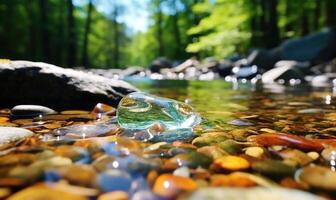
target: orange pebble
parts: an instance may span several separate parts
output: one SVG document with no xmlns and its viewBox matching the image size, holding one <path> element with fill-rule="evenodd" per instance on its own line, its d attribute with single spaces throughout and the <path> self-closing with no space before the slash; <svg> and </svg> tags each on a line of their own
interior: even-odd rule
<svg viewBox="0 0 336 200">
<path fill-rule="evenodd" d="M 221 168 L 225 170 L 233 171 L 242 170 L 248 169 L 250 167 L 250 163 L 245 159 L 237 156 L 224 156 L 217 158 L 214 162 L 215 165 L 220 167 Z"/>
<path fill-rule="evenodd" d="M 153 191 L 157 194 L 164 197 L 171 198 L 175 196 L 181 191 L 190 191 L 194 190 L 198 187 L 197 186 L 196 182 L 189 178 L 184 177 L 180 176 L 176 176 L 171 174 L 161 174 L 156 180 L 153 187 Z"/>
</svg>

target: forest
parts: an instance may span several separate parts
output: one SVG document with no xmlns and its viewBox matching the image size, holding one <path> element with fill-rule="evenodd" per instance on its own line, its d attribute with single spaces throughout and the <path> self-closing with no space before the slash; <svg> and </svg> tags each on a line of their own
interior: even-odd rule
<svg viewBox="0 0 336 200">
<path fill-rule="evenodd" d="M 121 1 L 107 0 L 110 6 L 108 13 L 99 11 L 98 6 L 103 0 L 83 0 L 76 4 L 73 0 L 0 0 L 0 58 L 48 62 L 54 64 L 65 67 L 106 68 L 124 68 L 128 66 L 148 66 L 151 61 L 158 57 L 165 57 L 177 63 L 194 56 L 201 60 L 207 57 L 222 59 L 240 55 L 246 55 L 252 49 L 264 48 L 268 49 L 276 46 L 286 39 L 301 37 L 328 27 L 336 27 L 336 0 L 189 0 L 131 0 L 132 7 L 142 3 L 149 14 L 149 24 L 145 31 L 130 31 L 131 27 L 117 19 L 131 12 Z"/>
</svg>

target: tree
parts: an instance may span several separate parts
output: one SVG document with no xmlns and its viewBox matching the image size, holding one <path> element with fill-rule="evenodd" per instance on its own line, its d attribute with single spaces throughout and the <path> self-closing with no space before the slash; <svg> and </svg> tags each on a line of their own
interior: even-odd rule
<svg viewBox="0 0 336 200">
<path fill-rule="evenodd" d="M 93 1 L 94 0 L 89 0 L 88 5 L 87 16 L 85 26 L 84 36 L 82 52 L 82 60 L 81 62 L 84 67 L 88 68 L 89 64 L 88 53 L 88 39 L 90 32 L 90 28 L 92 19 Z"/>
<path fill-rule="evenodd" d="M 42 40 L 43 47 L 42 50 L 42 60 L 46 62 L 47 62 L 50 57 L 50 51 L 49 34 L 50 36 L 49 29 L 49 24 L 47 12 L 48 10 L 47 4 L 47 0 L 39 0 L 40 14 L 40 21 Z"/>
<path fill-rule="evenodd" d="M 68 67 L 73 67 L 76 65 L 77 61 L 77 48 L 76 29 L 74 15 L 74 6 L 72 0 L 68 0 Z"/>
</svg>

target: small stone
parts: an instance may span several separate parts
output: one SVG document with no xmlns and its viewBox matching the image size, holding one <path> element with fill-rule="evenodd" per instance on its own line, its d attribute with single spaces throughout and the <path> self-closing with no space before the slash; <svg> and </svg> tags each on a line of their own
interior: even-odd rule
<svg viewBox="0 0 336 200">
<path fill-rule="evenodd" d="M 132 180 L 130 175 L 126 172 L 116 169 L 112 169 L 104 172 L 99 175 L 98 176 L 98 184 L 101 189 L 105 192 L 119 191 L 123 191 L 128 192 L 131 186 Z"/>
<path fill-rule="evenodd" d="M 64 145 L 60 145 L 55 149 L 54 153 L 60 156 L 64 157 L 69 158 L 75 163 L 82 164 L 89 163 L 91 160 L 90 156 L 88 152 L 85 148 L 73 146 Z"/>
<path fill-rule="evenodd" d="M 39 105 L 17 105 L 11 109 L 11 117 L 16 118 L 28 118 L 37 116 L 41 115 L 54 114 L 56 113 L 56 111 L 47 107 Z"/>
<path fill-rule="evenodd" d="M 156 200 L 159 198 L 153 194 L 150 190 L 141 190 L 137 192 L 132 196 L 131 200 Z"/>
<path fill-rule="evenodd" d="M 236 188 L 214 187 L 206 187 L 195 191 L 187 196 L 185 199 L 188 200 L 204 200 L 208 199 L 215 200 L 229 199 L 236 200 L 240 199 L 249 200 L 254 200 L 259 199 L 266 200 L 270 199 L 275 200 L 291 199 L 300 200 L 323 200 L 324 198 L 315 195 L 310 193 L 298 190 L 284 188 L 276 187 L 264 187 L 242 188 Z"/>
<path fill-rule="evenodd" d="M 197 152 L 201 153 L 213 159 L 216 159 L 225 155 L 228 155 L 228 153 L 224 151 L 224 150 L 217 146 L 204 146 L 202 147 L 197 149 Z"/>
<path fill-rule="evenodd" d="M 173 175 L 178 176 L 186 177 L 190 177 L 190 170 L 186 167 L 182 167 L 180 168 L 176 168 L 178 169 L 174 170 Z"/>
<path fill-rule="evenodd" d="M 34 133 L 29 130 L 21 128 L 11 127 L 0 127 L 0 145 L 3 144 L 14 142 L 28 137 L 33 135 Z"/>
<path fill-rule="evenodd" d="M 313 160 L 317 160 L 318 159 L 320 155 L 316 152 L 308 152 L 307 155 Z"/>
<path fill-rule="evenodd" d="M 225 187 L 250 187 L 258 185 L 252 180 L 248 177 L 243 175 L 243 174 L 232 173 L 228 175 L 219 174 L 211 176 L 210 180 L 210 184 L 211 186 L 220 187 L 218 186 Z"/>
<path fill-rule="evenodd" d="M 310 166 L 303 168 L 303 169 L 299 176 L 300 181 L 302 181 L 312 187 L 322 189 L 333 191 L 335 191 L 336 189 L 336 172 L 331 170 L 332 169 L 320 166 Z"/>
<path fill-rule="evenodd" d="M 212 160 L 212 159 L 205 155 L 197 152 L 192 152 L 188 153 L 182 153 L 175 156 L 171 158 L 165 162 L 165 167 L 169 168 L 170 169 L 175 169 L 179 167 L 186 166 L 192 168 L 202 167 L 206 168 L 207 167 L 211 164 Z"/>
<path fill-rule="evenodd" d="M 192 191 L 196 189 L 197 185 L 192 179 L 184 177 L 172 175 L 173 174 L 161 174 L 157 179 L 154 184 L 153 188 L 153 192 L 158 195 L 163 196 L 161 197 L 171 198 L 175 196 L 181 191 Z"/>
<path fill-rule="evenodd" d="M 53 131 L 54 136 L 59 136 L 72 139 L 83 139 L 93 137 L 104 136 L 116 133 L 119 129 L 119 127 L 115 125 L 107 125 L 99 124 L 93 125 L 88 124 L 84 125 L 74 125 L 60 128 Z"/>
<path fill-rule="evenodd" d="M 97 115 L 101 114 L 102 116 L 102 114 L 107 115 L 115 115 L 116 111 L 117 110 L 113 107 L 106 104 L 100 103 L 98 103 L 93 109 L 91 112 L 91 114 Z"/>
<path fill-rule="evenodd" d="M 201 120 L 200 116 L 196 113 L 190 105 L 170 99 L 164 98 L 159 97 L 141 92 L 134 92 L 124 97 L 120 102 L 118 106 L 117 112 L 117 116 L 118 122 L 120 126 L 126 129 L 146 129 L 150 127 L 155 124 L 161 124 L 168 129 L 190 128 L 194 127 L 199 124 Z"/>
<path fill-rule="evenodd" d="M 245 150 L 245 154 L 251 156 L 251 157 L 260 158 L 264 153 L 264 152 L 263 148 L 257 147 L 247 147 Z"/>
<path fill-rule="evenodd" d="M 110 192 L 100 195 L 97 200 L 128 200 L 129 198 L 128 199 L 128 194 L 126 192 L 122 191 L 112 191 L 114 192 Z"/>
<path fill-rule="evenodd" d="M 322 157 L 327 161 L 331 161 L 333 160 L 336 164 L 336 148 L 328 148 L 324 149 L 321 153 Z"/>
<path fill-rule="evenodd" d="M 312 162 L 313 160 L 305 153 L 299 150 L 295 149 L 286 149 L 277 153 L 284 159 L 291 160 L 289 161 L 294 161 L 294 163 L 297 163 L 301 165 L 302 166 L 304 166 Z"/>
<path fill-rule="evenodd" d="M 94 179 L 95 181 L 96 173 L 93 168 L 87 165 L 72 165 L 63 167 L 60 168 L 48 170 L 57 173 L 60 177 L 66 180 L 71 184 L 82 186 L 92 187 L 94 185 L 93 183 Z"/>
<path fill-rule="evenodd" d="M 48 187 L 48 185 L 46 184 L 37 184 L 19 191 L 13 195 L 8 198 L 8 200 L 35 200 L 39 199 L 40 200 L 44 199 L 53 200 L 60 200 L 58 199 L 67 200 L 87 200 L 89 199 L 84 196 L 78 195 L 79 194 L 74 194 L 70 193 L 67 191 L 60 190 L 53 187 Z"/>
<path fill-rule="evenodd" d="M 244 170 L 248 169 L 250 167 L 250 163 L 245 159 L 237 156 L 225 156 L 218 158 L 215 160 L 214 161 L 214 165 L 215 165 L 225 170 L 233 171 Z"/>
<path fill-rule="evenodd" d="M 271 176 L 275 177 L 286 176 L 292 176 L 295 172 L 295 167 L 287 165 L 284 163 L 278 160 L 274 160 L 266 159 L 268 160 L 264 160 L 255 162 L 252 163 L 252 169 L 262 174 Z"/>
<path fill-rule="evenodd" d="M 205 146 L 206 146 L 217 143 L 227 140 L 229 136 L 228 135 L 227 133 L 223 132 L 208 132 L 210 133 L 205 133 L 200 136 L 196 138 L 192 141 L 192 144 L 198 147 Z"/>
</svg>

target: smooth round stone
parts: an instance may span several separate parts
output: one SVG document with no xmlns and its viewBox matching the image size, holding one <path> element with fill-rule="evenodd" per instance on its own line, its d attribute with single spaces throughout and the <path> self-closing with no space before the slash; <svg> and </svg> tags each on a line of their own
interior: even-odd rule
<svg viewBox="0 0 336 200">
<path fill-rule="evenodd" d="M 264 150 L 262 148 L 258 147 L 247 147 L 245 150 L 245 154 L 250 156 L 252 157 L 259 158 L 264 154 Z"/>
<path fill-rule="evenodd" d="M 17 105 L 11 109 L 11 113 L 12 117 L 16 118 L 27 117 L 33 117 L 41 115 L 51 114 L 55 114 L 56 112 L 56 111 L 47 107 L 39 105 Z"/>
<path fill-rule="evenodd" d="M 54 188 L 48 186 L 44 184 L 39 184 L 32 186 L 25 189 L 21 190 L 10 197 L 9 196 L 8 200 L 44 200 L 42 199 L 49 200 L 61 200 L 59 199 L 66 200 L 86 200 L 89 198 L 76 194 L 70 193 L 67 191 L 58 190 Z"/>
<path fill-rule="evenodd" d="M 156 200 L 158 199 L 157 196 L 156 196 L 149 190 L 142 190 L 137 192 L 132 196 L 131 200 Z"/>
<path fill-rule="evenodd" d="M 281 188 L 277 187 L 266 188 L 262 187 L 246 188 L 231 188 L 209 187 L 207 188 L 202 188 L 192 193 L 185 199 L 188 200 L 203 200 L 207 199 L 216 200 L 228 199 L 233 200 L 238 200 L 242 199 L 247 200 L 282 200 L 286 199 L 305 200 L 323 200 L 324 198 L 314 195 L 310 193 L 298 190 Z"/>
<path fill-rule="evenodd" d="M 300 181 L 306 183 L 310 186 L 316 188 L 324 189 L 327 190 L 331 190 L 335 191 L 336 189 L 336 172 L 331 170 L 332 169 L 324 167 L 318 166 L 308 166 L 303 169 L 299 176 Z"/>
<path fill-rule="evenodd" d="M 234 171 L 241 170 L 245 170 L 249 168 L 250 167 L 250 163 L 245 159 L 237 156 L 222 156 L 224 157 L 217 158 L 214 162 L 215 165 L 225 170 Z"/>
<path fill-rule="evenodd" d="M 328 148 L 324 149 L 321 153 L 322 157 L 327 161 L 332 161 L 332 159 L 335 163 L 336 161 L 336 148 Z"/>
<path fill-rule="evenodd" d="M 163 197 L 170 198 L 174 197 L 175 196 L 181 191 L 192 191 L 196 189 L 197 188 L 197 184 L 192 179 L 180 176 L 176 176 L 171 174 L 161 174 L 156 180 L 153 187 L 153 192 L 158 195 Z"/>
<path fill-rule="evenodd" d="M 62 136 L 66 138 L 75 139 L 83 139 L 93 137 L 103 136 L 109 133 L 111 133 L 118 130 L 119 128 L 115 125 L 106 125 L 100 124 L 94 125 L 87 124 L 83 125 L 76 125 L 64 127 L 57 129 L 53 132 L 55 136 Z"/>
<path fill-rule="evenodd" d="M 100 188 L 105 192 L 119 191 L 123 191 L 128 192 L 130 188 L 132 183 L 132 179 L 130 175 L 126 172 L 120 170 L 114 169 L 112 170 L 108 170 L 102 173 L 98 176 L 98 183 Z"/>
<path fill-rule="evenodd" d="M 179 168 L 175 170 L 174 169 L 173 175 L 178 176 L 186 177 L 190 177 L 190 170 L 186 167 L 183 167 Z"/>
<path fill-rule="evenodd" d="M 129 198 L 128 199 L 128 194 L 126 192 L 122 191 L 113 191 L 115 192 L 110 192 L 100 195 L 97 200 L 128 200 Z"/>
<path fill-rule="evenodd" d="M 17 141 L 28 137 L 33 135 L 34 133 L 31 131 L 26 129 L 13 127 L 0 127 L 0 144 L 4 144 Z"/>
<path fill-rule="evenodd" d="M 317 160 L 319 157 L 320 156 L 319 153 L 315 152 L 308 152 L 307 155 L 313 160 Z"/>
</svg>

